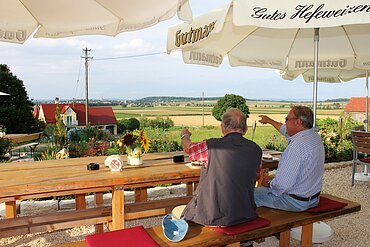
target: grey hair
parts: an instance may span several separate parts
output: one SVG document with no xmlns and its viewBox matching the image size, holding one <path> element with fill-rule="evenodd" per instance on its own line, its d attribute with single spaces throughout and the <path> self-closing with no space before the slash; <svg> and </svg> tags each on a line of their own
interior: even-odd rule
<svg viewBox="0 0 370 247">
<path fill-rule="evenodd" d="M 246 115 L 243 112 L 237 108 L 228 108 L 222 117 L 222 122 L 223 128 L 227 131 L 233 131 L 238 130 L 243 132 L 243 133 L 247 131 Z"/>
<path fill-rule="evenodd" d="M 313 127 L 313 114 L 312 110 L 308 107 L 304 106 L 293 106 L 291 109 L 293 110 L 294 116 L 296 119 L 300 119 L 302 122 L 302 126 L 307 129 L 309 129 Z"/>
</svg>

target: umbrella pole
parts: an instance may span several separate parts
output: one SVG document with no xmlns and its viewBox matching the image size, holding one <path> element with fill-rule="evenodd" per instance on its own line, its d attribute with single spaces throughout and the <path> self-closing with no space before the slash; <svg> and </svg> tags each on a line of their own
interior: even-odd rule
<svg viewBox="0 0 370 247">
<path fill-rule="evenodd" d="M 366 70 L 366 98 L 366 125 L 365 129 L 367 133 L 368 131 L 368 99 L 369 95 L 368 80 L 368 70 Z M 367 169 L 368 167 L 366 164 L 364 167 L 364 174 L 367 175 L 368 173 Z"/>
<path fill-rule="evenodd" d="M 313 127 L 317 132 L 316 126 L 317 106 L 317 98 L 318 78 L 318 58 L 319 38 L 319 28 L 314 28 L 314 73 L 313 94 L 314 103 L 313 108 L 314 117 L 313 122 Z M 316 228 L 316 232 L 322 232 L 320 233 L 327 237 L 330 236 L 330 235 L 332 231 L 330 226 L 325 223 L 320 221 L 318 224 L 314 224 L 313 227 Z M 320 226 L 324 226 L 326 228 L 319 230 Z M 315 235 L 312 236 L 315 237 Z"/>
<path fill-rule="evenodd" d="M 359 172 L 355 173 L 354 178 L 355 180 L 360 181 L 370 181 L 370 177 L 368 171 L 368 165 L 365 164 L 364 167 L 363 173 Z M 365 105 L 366 109 L 365 112 L 366 116 L 365 121 L 365 131 L 368 132 L 368 98 L 369 94 L 368 81 L 368 72 L 367 69 L 365 73 L 366 79 L 366 100 Z M 367 157 L 369 157 L 368 155 Z"/>
<path fill-rule="evenodd" d="M 366 104 L 365 102 L 366 111 L 365 109 L 366 115 L 366 124 L 365 129 L 367 133 L 368 131 L 368 99 L 369 95 L 368 80 L 368 73 L 367 69 L 365 73 L 366 75 Z"/>
<path fill-rule="evenodd" d="M 318 78 L 318 56 L 319 38 L 319 28 L 314 28 L 314 74 L 313 93 L 313 112 L 314 114 L 313 125 L 314 129 L 316 125 L 317 105 L 317 96 Z"/>
</svg>

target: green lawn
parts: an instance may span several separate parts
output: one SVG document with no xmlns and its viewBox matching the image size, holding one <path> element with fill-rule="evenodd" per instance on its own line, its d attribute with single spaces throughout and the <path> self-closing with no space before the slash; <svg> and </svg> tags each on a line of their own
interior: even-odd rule
<svg viewBox="0 0 370 247">
<path fill-rule="evenodd" d="M 268 142 L 275 138 L 279 138 L 280 134 L 271 126 L 257 126 L 255 133 L 254 140 L 260 147 L 264 148 Z M 204 140 L 210 138 L 218 138 L 222 136 L 221 132 L 220 127 L 211 126 L 209 127 L 204 127 L 192 128 L 188 129 L 192 132 L 192 141 L 196 142 Z M 160 135 L 169 140 L 174 140 L 180 143 L 180 136 L 181 128 L 175 127 L 165 131 L 157 129 L 150 129 L 146 130 L 149 138 L 152 139 Z M 252 133 L 251 127 L 245 136 L 247 139 L 251 139 Z"/>
</svg>

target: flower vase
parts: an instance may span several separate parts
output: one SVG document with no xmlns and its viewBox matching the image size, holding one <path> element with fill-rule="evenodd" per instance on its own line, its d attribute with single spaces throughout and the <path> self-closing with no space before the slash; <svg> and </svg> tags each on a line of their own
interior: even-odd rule
<svg viewBox="0 0 370 247">
<path fill-rule="evenodd" d="M 136 148 L 129 152 L 128 151 L 127 158 L 127 164 L 132 165 L 139 165 L 143 164 L 142 154 L 142 150 L 140 148 Z"/>
</svg>

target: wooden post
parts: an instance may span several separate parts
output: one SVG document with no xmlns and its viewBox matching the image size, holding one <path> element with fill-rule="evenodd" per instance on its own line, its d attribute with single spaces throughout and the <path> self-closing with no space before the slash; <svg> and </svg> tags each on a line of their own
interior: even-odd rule
<svg viewBox="0 0 370 247">
<path fill-rule="evenodd" d="M 17 214 L 16 205 L 16 201 L 7 201 L 9 202 L 5 202 L 5 217 L 8 218 L 15 218 Z"/>
<path fill-rule="evenodd" d="M 97 207 L 102 206 L 103 204 L 103 193 L 101 192 L 96 192 L 95 195 L 95 203 Z M 95 232 L 98 233 L 102 233 L 104 232 L 104 228 L 103 224 L 96 224 L 95 227 Z"/>
<path fill-rule="evenodd" d="M 193 182 L 189 182 L 186 184 L 187 192 L 187 196 L 193 195 Z"/>
<path fill-rule="evenodd" d="M 86 209 L 86 205 L 85 194 L 76 194 L 75 197 L 75 206 L 76 210 L 81 209 Z"/>
<path fill-rule="evenodd" d="M 312 247 L 312 242 L 313 228 L 313 224 L 311 223 L 312 224 L 304 225 L 302 227 L 301 243 L 301 247 Z"/>
<path fill-rule="evenodd" d="M 135 202 L 146 202 L 147 200 L 147 188 L 136 188 L 135 191 Z"/>
<path fill-rule="evenodd" d="M 280 234 L 279 244 L 279 247 L 286 247 L 290 246 L 290 230 L 282 232 Z"/>
<path fill-rule="evenodd" d="M 120 186 L 115 186 L 113 190 L 112 191 L 112 225 L 110 226 L 113 228 L 109 230 L 113 230 L 124 229 L 124 192 L 123 185 Z"/>
</svg>

